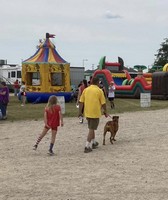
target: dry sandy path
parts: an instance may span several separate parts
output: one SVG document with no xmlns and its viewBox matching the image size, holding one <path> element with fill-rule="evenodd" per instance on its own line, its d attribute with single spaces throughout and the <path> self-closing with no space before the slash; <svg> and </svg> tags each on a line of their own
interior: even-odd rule
<svg viewBox="0 0 168 200">
<path fill-rule="evenodd" d="M 109 141 L 109 135 L 107 134 L 106 146 L 102 146 L 102 134 L 104 125 L 107 119 L 102 116 L 96 137 L 98 142 L 100 143 L 99 148 L 88 154 L 83 153 L 87 132 L 87 126 L 86 122 L 81 125 L 77 118 L 64 118 L 65 126 L 59 129 L 55 149 L 56 156 L 48 156 L 47 153 L 50 137 L 50 133 L 43 139 L 36 152 L 31 149 L 43 126 L 43 121 L 0 122 L 0 199 L 3 200 L 97 200 L 168 200 L 168 110 L 151 111 L 120 114 L 120 125 L 115 144 L 111 145 Z"/>
</svg>

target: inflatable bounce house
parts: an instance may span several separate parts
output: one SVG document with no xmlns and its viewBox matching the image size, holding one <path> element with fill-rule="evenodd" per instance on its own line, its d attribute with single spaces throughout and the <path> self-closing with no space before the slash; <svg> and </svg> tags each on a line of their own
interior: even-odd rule
<svg viewBox="0 0 168 200">
<path fill-rule="evenodd" d="M 99 69 L 94 72 L 93 77 L 96 76 L 100 78 L 103 83 L 107 91 L 108 89 L 109 82 L 113 80 L 115 84 L 116 88 L 115 95 L 116 93 L 116 97 L 135 98 L 140 98 L 140 93 L 151 93 L 152 86 L 150 81 L 147 81 L 146 78 L 149 78 L 149 74 L 147 77 L 143 76 L 143 74 L 138 75 L 133 79 L 130 75 L 127 70 L 124 70 L 124 63 L 122 59 L 123 58 L 118 57 L 118 62 L 114 63 L 110 63 L 105 61 L 105 56 L 101 58 L 99 62 Z"/>
<path fill-rule="evenodd" d="M 40 43 L 37 48 L 39 48 L 38 49 L 34 55 L 27 59 L 22 62 L 22 81 L 24 81 L 26 85 L 26 89 L 27 99 L 28 102 L 40 103 L 47 102 L 50 95 L 63 96 L 64 96 L 65 100 L 65 102 L 69 102 L 71 98 L 70 75 L 70 63 L 66 62 L 58 53 L 55 48 L 55 45 L 51 42 L 49 38 L 54 38 L 55 35 L 52 35 L 48 33 L 46 33 L 46 37 L 44 41 L 40 41 Z"/>
<path fill-rule="evenodd" d="M 168 63 L 164 65 L 163 70 L 163 71 L 158 72 L 154 72 L 152 75 L 152 92 L 151 94 L 153 99 L 158 99 L 167 100 L 168 98 Z"/>
</svg>

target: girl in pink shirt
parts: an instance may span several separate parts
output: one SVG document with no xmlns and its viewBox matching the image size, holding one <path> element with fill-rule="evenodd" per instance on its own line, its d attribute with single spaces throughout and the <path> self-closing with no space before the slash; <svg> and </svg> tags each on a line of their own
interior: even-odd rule
<svg viewBox="0 0 168 200">
<path fill-rule="evenodd" d="M 49 154 L 51 155 L 55 154 L 53 152 L 53 147 L 55 142 L 57 131 L 58 126 L 60 126 L 60 122 L 62 127 L 63 125 L 63 117 L 61 112 L 61 108 L 58 104 L 57 106 L 57 97 L 53 95 L 51 97 L 50 95 L 46 108 L 45 106 L 44 115 L 44 123 L 45 125 L 42 132 L 38 138 L 35 145 L 33 149 L 36 150 L 38 146 L 38 145 L 42 139 L 47 133 L 49 130 L 50 128 L 52 133 L 51 140 L 51 141 L 49 149 Z"/>
</svg>

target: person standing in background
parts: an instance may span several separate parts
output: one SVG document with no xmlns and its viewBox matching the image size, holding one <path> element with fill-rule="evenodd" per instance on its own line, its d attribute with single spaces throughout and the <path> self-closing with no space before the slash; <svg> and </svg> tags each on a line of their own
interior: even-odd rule
<svg viewBox="0 0 168 200">
<path fill-rule="evenodd" d="M 1 82 L 0 85 L 0 107 L 2 114 L 2 118 L 3 120 L 7 119 L 7 112 L 6 114 L 7 110 L 7 106 L 9 102 L 9 90 L 5 82 Z"/>
<path fill-rule="evenodd" d="M 81 96 L 84 90 L 84 89 L 88 87 L 87 80 L 84 79 L 82 82 L 82 83 L 79 88 L 77 102 L 76 103 L 77 107 L 78 107 L 80 99 Z M 80 117 L 79 118 L 79 122 L 82 123 L 83 123 L 83 119 L 84 120 L 82 116 Z M 84 108 L 83 106 L 82 113 L 83 115 L 84 109 Z"/>
<path fill-rule="evenodd" d="M 115 108 L 114 102 L 115 94 L 115 89 L 116 89 L 113 81 L 111 81 L 109 86 L 108 89 L 108 99 L 110 103 L 111 109 Z"/>
<path fill-rule="evenodd" d="M 18 96 L 16 95 L 19 93 L 19 89 L 20 87 L 18 79 L 14 82 L 13 89 L 14 87 L 14 96 Z"/>
<path fill-rule="evenodd" d="M 103 81 L 99 81 L 99 86 L 102 90 L 104 94 L 106 100 L 107 96 L 106 89 L 102 82 Z"/>
<path fill-rule="evenodd" d="M 26 102 L 26 88 L 25 83 L 23 80 L 20 88 L 20 90 L 21 102 L 21 106 L 25 106 Z"/>
</svg>

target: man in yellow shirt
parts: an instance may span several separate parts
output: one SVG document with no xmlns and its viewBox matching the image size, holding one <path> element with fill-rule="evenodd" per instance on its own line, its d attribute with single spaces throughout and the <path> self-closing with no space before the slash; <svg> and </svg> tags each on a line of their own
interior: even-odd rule
<svg viewBox="0 0 168 200">
<path fill-rule="evenodd" d="M 101 112 L 103 108 L 103 110 L 105 115 L 107 115 L 106 110 L 106 101 L 103 92 L 99 87 L 99 78 L 96 77 L 92 79 L 92 84 L 84 90 L 80 98 L 79 111 L 79 116 L 82 116 L 82 109 L 84 105 L 84 114 L 88 122 L 88 126 L 89 132 L 87 138 L 86 145 L 84 151 L 86 153 L 88 153 L 92 151 L 92 148 L 97 148 L 98 144 L 99 143 L 95 141 L 95 130 L 97 130 L 99 123 L 99 118 L 100 118 L 102 114 Z"/>
</svg>

